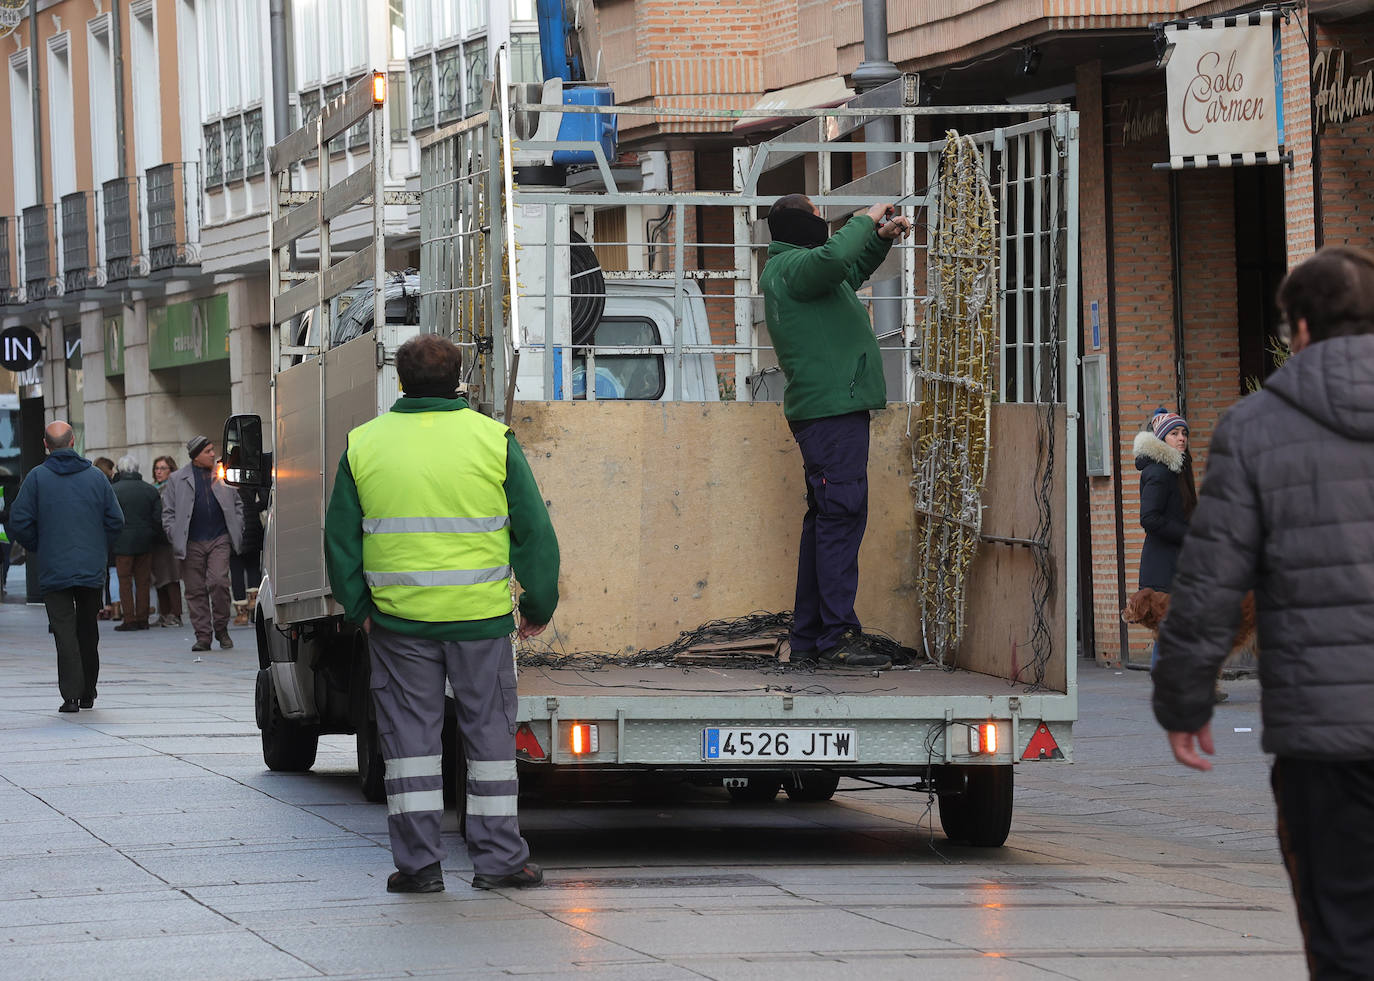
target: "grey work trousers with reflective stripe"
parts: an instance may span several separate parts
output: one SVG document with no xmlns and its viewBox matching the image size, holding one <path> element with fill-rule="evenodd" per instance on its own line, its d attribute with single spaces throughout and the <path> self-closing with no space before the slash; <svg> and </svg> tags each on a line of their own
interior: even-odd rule
<svg viewBox="0 0 1374 981">
<path fill-rule="evenodd" d="M 369 638 L 372 655 L 371 684 L 385 769 L 389 831 L 395 866 L 409 874 L 444 858 L 439 831 L 443 813 L 442 736 L 445 676 L 451 683 L 457 704 L 457 721 L 467 761 L 466 838 L 474 873 L 502 876 L 519 870 L 529 858 L 529 847 L 519 831 L 517 812 L 518 783 L 515 765 L 515 723 L 517 702 L 512 650 L 509 638 L 467 641 L 439 641 L 399 634 L 374 624 Z"/>
</svg>

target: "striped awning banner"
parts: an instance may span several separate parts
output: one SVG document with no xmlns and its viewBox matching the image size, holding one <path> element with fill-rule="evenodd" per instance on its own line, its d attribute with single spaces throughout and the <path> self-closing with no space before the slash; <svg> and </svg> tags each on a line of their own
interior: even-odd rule
<svg viewBox="0 0 1374 981">
<path fill-rule="evenodd" d="M 1170 169 L 1249 166 L 1282 162 L 1282 88 L 1277 25 L 1271 9 L 1242 14 L 1169 24 L 1164 26 L 1165 38 L 1172 47 L 1166 70 L 1170 151 Z"/>
</svg>

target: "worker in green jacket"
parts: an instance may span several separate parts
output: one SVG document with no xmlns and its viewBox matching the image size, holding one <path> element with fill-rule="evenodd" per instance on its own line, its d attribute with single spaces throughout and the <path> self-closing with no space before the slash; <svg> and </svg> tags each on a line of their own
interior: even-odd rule
<svg viewBox="0 0 1374 981">
<path fill-rule="evenodd" d="M 521 584 L 518 636 L 540 634 L 552 617 L 558 599 L 559 549 L 544 500 L 516 440 L 507 427 L 474 411 L 458 393 L 462 352 L 449 339 L 423 333 L 400 346 L 395 359 L 403 393 L 388 412 L 350 432 L 331 495 L 325 521 L 326 562 L 334 598 L 369 635 L 372 691 L 385 770 L 390 840 L 397 871 L 387 879 L 390 892 L 442 892 L 440 823 L 443 811 L 442 734 L 446 677 L 452 685 L 467 764 L 466 839 L 477 888 L 529 887 L 544 880 L 518 827 L 515 746 L 516 695 L 511 634 L 517 630 L 511 595 L 512 576 Z"/>
<path fill-rule="evenodd" d="M 869 412 L 886 406 L 886 389 L 880 352 L 867 309 L 855 294 L 889 254 L 893 241 L 910 233 L 911 223 L 885 202 L 854 216 L 832 236 L 819 210 L 805 194 L 790 194 L 776 201 L 767 215 L 772 240 L 761 279 L 767 325 L 785 381 L 783 411 L 803 456 L 808 504 L 802 527 L 791 643 L 791 661 L 882 669 L 891 666 L 891 660 L 863 643 L 861 624 L 854 609 L 858 586 L 858 553 L 866 526 L 868 492 Z"/>
</svg>

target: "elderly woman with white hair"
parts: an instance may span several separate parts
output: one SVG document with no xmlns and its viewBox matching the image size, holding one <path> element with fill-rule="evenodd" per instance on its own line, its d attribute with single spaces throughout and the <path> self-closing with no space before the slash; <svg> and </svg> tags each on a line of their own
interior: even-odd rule
<svg viewBox="0 0 1374 981">
<path fill-rule="evenodd" d="M 113 547 L 123 606 L 123 622 L 113 629 L 123 632 L 148 629 L 150 604 L 152 551 L 161 534 L 161 497 L 157 489 L 142 479 L 136 458 L 126 455 L 117 461 L 113 488 L 115 496 L 124 514 L 125 524 Z"/>
</svg>

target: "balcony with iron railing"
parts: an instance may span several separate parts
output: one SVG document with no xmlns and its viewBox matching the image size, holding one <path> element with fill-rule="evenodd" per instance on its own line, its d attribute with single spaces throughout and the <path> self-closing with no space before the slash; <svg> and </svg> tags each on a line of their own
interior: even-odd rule
<svg viewBox="0 0 1374 981">
<path fill-rule="evenodd" d="M 19 233 L 20 223 L 16 216 L 0 217 L 0 306 L 14 305 L 22 302 L 23 293 L 20 273 L 22 266 L 22 259 L 19 247 L 20 240 Z"/>
<path fill-rule="evenodd" d="M 62 273 L 65 294 L 103 287 L 106 281 L 105 271 L 100 264 L 98 254 L 98 211 L 95 191 L 79 191 L 63 196 L 60 200 Z"/>
<path fill-rule="evenodd" d="M 153 273 L 165 273 L 188 267 L 198 267 L 200 262 L 201 197 L 197 162 L 167 163 L 146 170 L 148 250 L 149 267 Z"/>
<path fill-rule="evenodd" d="M 54 222 L 54 206 L 46 204 L 39 204 L 24 208 L 22 216 L 22 229 L 24 264 L 23 278 L 28 302 L 40 301 L 61 295 L 63 286 L 57 274 L 56 232 Z"/>
<path fill-rule="evenodd" d="M 127 281 L 142 279 L 148 275 L 149 269 L 142 245 L 140 209 L 140 181 L 133 177 L 120 177 L 104 182 L 101 189 L 101 201 L 104 230 L 104 253 L 107 282 L 127 285 Z"/>
</svg>

